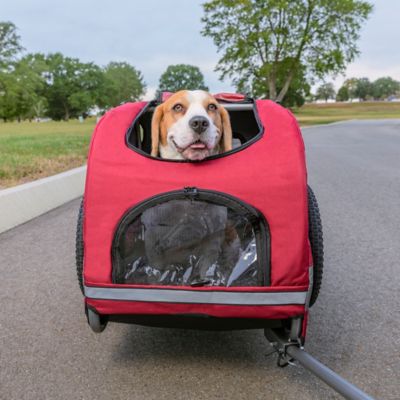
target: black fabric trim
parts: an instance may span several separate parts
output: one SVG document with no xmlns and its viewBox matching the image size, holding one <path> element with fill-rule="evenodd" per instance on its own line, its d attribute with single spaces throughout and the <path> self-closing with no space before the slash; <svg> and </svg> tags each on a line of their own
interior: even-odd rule
<svg viewBox="0 0 400 400">
<path fill-rule="evenodd" d="M 215 317 L 204 314 L 189 314 L 167 315 L 140 315 L 114 314 L 109 316 L 109 320 L 113 322 L 134 324 L 153 327 L 172 328 L 221 331 L 226 330 L 239 330 L 252 329 L 275 328 L 281 328 L 285 320 L 275 319 L 247 318 L 227 318 Z"/>
</svg>

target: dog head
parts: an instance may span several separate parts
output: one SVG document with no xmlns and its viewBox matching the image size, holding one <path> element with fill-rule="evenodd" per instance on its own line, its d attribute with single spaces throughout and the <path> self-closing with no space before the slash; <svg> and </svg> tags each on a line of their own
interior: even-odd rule
<svg viewBox="0 0 400 400">
<path fill-rule="evenodd" d="M 193 91 L 183 90 L 174 94 L 156 108 L 152 120 L 152 147 L 151 156 L 157 156 L 160 152 L 161 158 L 172 159 L 201 160 L 212 155 L 232 150 L 232 132 L 228 113 L 216 100 L 212 95 L 204 91 L 198 90 Z"/>
</svg>

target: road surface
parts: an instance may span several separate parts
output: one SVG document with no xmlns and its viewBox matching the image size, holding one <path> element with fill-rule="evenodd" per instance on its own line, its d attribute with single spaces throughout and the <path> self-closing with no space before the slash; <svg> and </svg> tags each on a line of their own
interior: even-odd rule
<svg viewBox="0 0 400 400">
<path fill-rule="evenodd" d="M 276 368 L 276 355 L 269 355 L 270 349 L 261 331 L 217 332 L 200 332 L 110 324 L 102 335 L 93 334 L 85 322 L 82 300 L 74 270 L 74 233 L 79 199 L 25 224 L 0 235 L 0 396 L 1 400 L 82 399 L 88 400 L 117 399 L 255 399 L 312 400 L 340 398 L 331 389 L 300 367 Z M 309 180 L 319 200 L 323 220 L 326 249 L 326 269 L 320 298 L 312 309 L 306 349 L 330 367 L 377 399 L 400 399 L 400 120 L 392 121 L 349 122 L 307 129 L 304 133 L 308 159 Z"/>
</svg>

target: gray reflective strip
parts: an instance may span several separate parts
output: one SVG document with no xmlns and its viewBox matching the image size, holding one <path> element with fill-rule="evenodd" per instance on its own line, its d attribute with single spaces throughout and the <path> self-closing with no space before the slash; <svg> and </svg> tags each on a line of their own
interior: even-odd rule
<svg viewBox="0 0 400 400">
<path fill-rule="evenodd" d="M 158 289 L 115 288 L 94 287 L 85 286 L 85 296 L 89 298 L 113 300 L 123 300 L 153 302 L 190 303 L 213 304 L 242 305 L 277 305 L 300 304 L 302 305 L 306 303 L 307 292 L 230 292 L 208 291 L 194 291 L 180 290 Z"/>
</svg>

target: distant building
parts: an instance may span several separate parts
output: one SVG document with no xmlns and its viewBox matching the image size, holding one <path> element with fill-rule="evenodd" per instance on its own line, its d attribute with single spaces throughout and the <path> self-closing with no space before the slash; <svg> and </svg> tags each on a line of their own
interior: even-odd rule
<svg viewBox="0 0 400 400">
<path fill-rule="evenodd" d="M 334 99 L 329 99 L 326 101 L 322 99 L 319 99 L 314 102 L 317 104 L 323 104 L 332 103 L 336 103 L 336 100 Z"/>
</svg>

